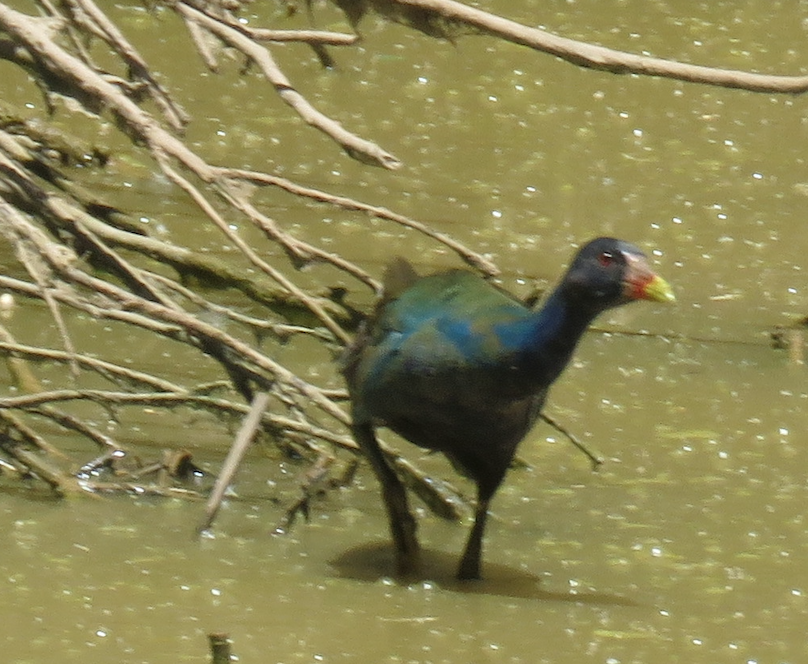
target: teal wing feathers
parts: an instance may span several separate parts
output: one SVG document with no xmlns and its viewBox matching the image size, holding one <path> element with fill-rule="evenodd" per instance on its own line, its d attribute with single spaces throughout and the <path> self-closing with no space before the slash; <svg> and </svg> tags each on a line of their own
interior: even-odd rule
<svg viewBox="0 0 808 664">
<path fill-rule="evenodd" d="M 520 381 L 517 351 L 503 343 L 496 330 L 531 319 L 531 312 L 519 302 L 468 272 L 457 270 L 422 278 L 394 299 L 383 300 L 345 373 L 352 391 L 354 418 L 374 419 L 391 427 L 416 444 L 435 449 L 457 444 L 456 438 L 461 437 L 473 444 L 479 439 L 509 439 L 522 435 L 536 413 L 537 394 L 531 392 L 514 396 L 508 386 Z M 514 430 L 512 435 L 502 430 L 506 427 Z"/>
</svg>

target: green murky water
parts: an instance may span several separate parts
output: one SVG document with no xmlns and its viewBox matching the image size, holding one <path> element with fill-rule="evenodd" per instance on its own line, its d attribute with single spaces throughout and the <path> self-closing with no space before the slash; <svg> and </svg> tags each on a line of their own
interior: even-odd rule
<svg viewBox="0 0 808 664">
<path fill-rule="evenodd" d="M 399 27 L 368 21 L 362 45 L 333 51 L 340 68 L 323 72 L 309 50 L 294 45 L 274 48 L 278 61 L 303 94 L 354 131 L 373 139 L 405 161 L 395 174 L 356 164 L 295 118 L 254 75 L 241 80 L 235 64 L 203 79 L 178 21 L 165 12 L 156 25 L 140 8 L 119 6 L 113 15 L 150 60 L 181 51 L 188 57 L 164 59 L 164 81 L 197 115 L 188 137 L 210 161 L 272 170 L 298 181 L 391 208 L 450 233 L 498 261 L 506 287 L 526 293 L 530 280 L 557 277 L 576 242 L 608 232 L 645 246 L 679 297 L 676 307 L 637 305 L 599 322 L 606 329 L 649 330 L 654 338 L 591 333 L 550 398 L 550 411 L 607 460 L 599 473 L 553 431 L 540 426 L 519 452 L 530 467 L 513 471 L 494 504 L 483 583 L 459 586 L 450 577 L 467 531 L 422 512 L 421 526 L 429 563 L 426 577 L 403 587 L 387 580 L 386 528 L 375 485 L 364 471 L 355 486 L 318 503 L 312 522 L 280 540 L 269 534 L 282 512 L 276 501 L 299 470 L 280 472 L 270 455 L 256 449 L 211 540 L 192 537 L 202 506 L 182 502 L 129 498 L 49 502 L 9 487 L 0 501 L 2 646 L 9 662 L 203 662 L 207 631 L 228 631 L 243 662 L 706 663 L 806 662 L 805 624 L 808 617 L 806 399 L 805 370 L 767 346 L 768 329 L 808 312 L 805 273 L 806 114 L 804 97 L 764 95 L 582 70 L 529 50 L 478 37 L 442 44 Z M 805 69 L 807 2 L 590 2 L 485 3 L 518 21 L 610 46 L 703 64 L 794 74 Z M 378 272 L 393 252 L 409 256 L 424 270 L 454 261 L 446 252 L 392 225 L 262 192 L 259 201 L 287 229 Z M 201 224 L 198 213 L 141 163 L 116 163 L 104 183 L 122 208 L 149 210 L 150 222 L 177 241 L 220 252 L 224 240 Z M 118 425 L 122 440 L 184 442 L 215 470 L 230 438 L 208 419 L 167 426 L 158 415 L 139 411 Z M 211 368 L 187 365 L 174 349 L 147 346 L 110 333 L 82 341 L 101 353 L 124 346 L 140 367 L 175 361 L 178 377 L 203 376 Z M 286 349 L 282 360 L 334 387 L 341 385 L 325 358 L 310 367 L 311 354 Z M 45 343 L 44 312 L 34 309 L 8 323 L 18 338 Z M 318 28 L 345 29 L 336 11 L 317 5 Z M 444 462 L 409 450 L 423 467 L 453 478 Z M 16 93 L 41 103 L 25 81 L 15 81 Z M 299 16 L 276 27 L 303 27 L 306 17 Z"/>
</svg>

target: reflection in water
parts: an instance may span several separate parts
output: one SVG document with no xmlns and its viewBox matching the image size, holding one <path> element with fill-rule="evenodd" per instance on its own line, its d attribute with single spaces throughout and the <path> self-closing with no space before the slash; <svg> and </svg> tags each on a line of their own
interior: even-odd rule
<svg viewBox="0 0 808 664">
<path fill-rule="evenodd" d="M 582 590 L 563 593 L 542 590 L 540 577 L 523 570 L 500 564 L 487 565 L 484 579 L 472 581 L 460 581 L 456 579 L 456 557 L 442 551 L 423 549 L 420 553 L 419 568 L 410 574 L 393 577 L 398 584 L 407 585 L 432 582 L 444 590 L 467 594 L 489 595 L 504 598 L 516 598 L 560 602 L 569 602 L 605 606 L 610 605 L 637 606 L 635 602 L 620 596 Z M 389 542 L 364 545 L 346 551 L 330 563 L 339 572 L 339 576 L 365 582 L 372 582 L 390 578 L 390 571 L 395 569 L 393 550 Z"/>
</svg>

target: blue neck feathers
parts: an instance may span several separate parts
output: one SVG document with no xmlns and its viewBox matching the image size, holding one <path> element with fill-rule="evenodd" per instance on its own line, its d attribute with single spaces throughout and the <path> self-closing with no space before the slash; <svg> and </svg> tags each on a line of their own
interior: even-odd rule
<svg viewBox="0 0 808 664">
<path fill-rule="evenodd" d="M 542 383 L 553 380 L 562 372 L 584 332 L 595 317 L 597 312 L 573 306 L 558 288 L 551 295 L 540 309 L 532 312 L 520 320 L 505 322 L 494 327 L 494 331 L 499 338 L 503 348 L 516 354 L 518 361 L 532 376 L 533 380 Z"/>
</svg>

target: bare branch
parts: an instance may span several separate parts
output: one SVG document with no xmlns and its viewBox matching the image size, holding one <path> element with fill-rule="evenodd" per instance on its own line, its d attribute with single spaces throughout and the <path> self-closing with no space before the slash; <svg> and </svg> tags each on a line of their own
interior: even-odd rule
<svg viewBox="0 0 808 664">
<path fill-rule="evenodd" d="M 283 100 L 297 112 L 305 122 L 318 129 L 336 141 L 352 157 L 365 163 L 390 169 L 398 169 L 402 163 L 394 156 L 373 143 L 359 137 L 344 129 L 341 125 L 315 109 L 292 85 L 280 69 L 267 49 L 260 46 L 239 30 L 180 1 L 175 4 L 176 10 L 186 19 L 197 23 L 243 53 L 260 68 L 265 77 L 274 87 Z"/>
<path fill-rule="evenodd" d="M 389 0 L 390 4 L 432 13 L 445 19 L 467 25 L 480 32 L 501 38 L 511 42 L 554 55 L 578 66 L 608 71 L 617 74 L 637 74 L 663 77 L 696 83 L 761 92 L 799 94 L 808 90 L 808 76 L 768 75 L 696 65 L 628 53 L 555 35 L 539 28 L 528 27 L 516 22 L 452 0 Z"/>
</svg>

